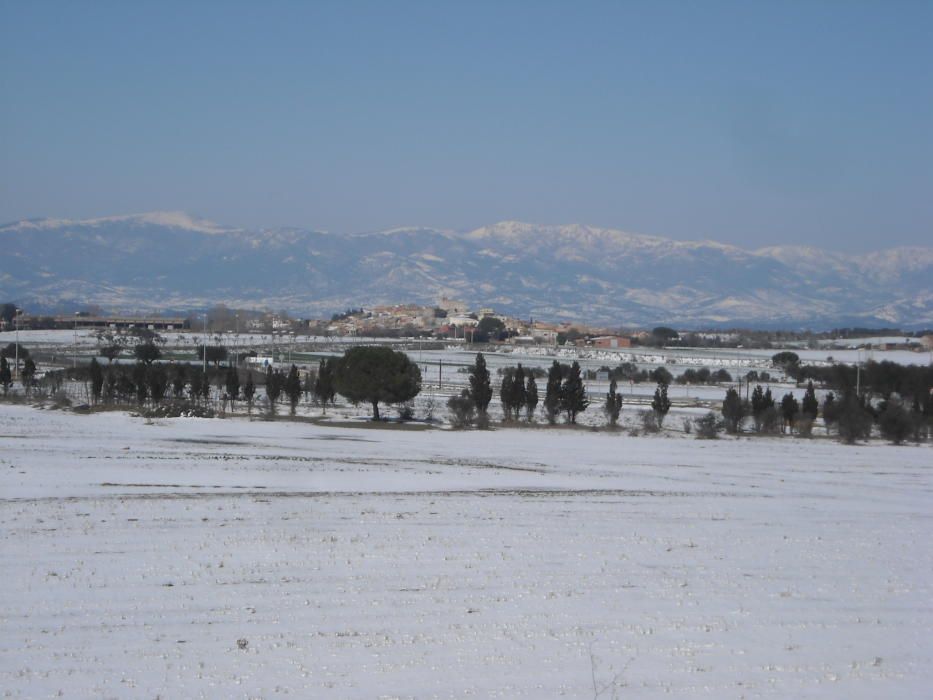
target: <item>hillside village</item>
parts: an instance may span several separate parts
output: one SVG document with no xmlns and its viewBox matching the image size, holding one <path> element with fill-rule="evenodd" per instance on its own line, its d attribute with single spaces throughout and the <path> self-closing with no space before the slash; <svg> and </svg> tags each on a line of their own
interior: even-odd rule
<svg viewBox="0 0 933 700">
<path fill-rule="evenodd" d="M 641 346 L 679 345 L 697 347 L 769 347 L 773 346 L 855 348 L 870 347 L 876 350 L 903 350 L 927 352 L 933 349 L 933 332 L 904 333 L 894 329 L 836 329 L 829 332 L 728 330 L 677 330 L 663 326 L 651 328 L 626 328 L 591 325 L 584 320 L 568 319 L 558 321 L 519 317 L 488 307 L 472 307 L 462 300 L 440 297 L 434 305 L 405 303 L 362 306 L 335 313 L 328 318 L 296 318 L 287 313 L 215 306 L 204 312 L 185 315 L 174 313 L 141 315 L 111 314 L 93 304 L 82 311 L 66 315 L 48 315 L 34 314 L 7 303 L 0 314 L 0 331 L 52 329 L 93 329 L 119 331 L 141 328 L 157 331 L 185 330 L 220 333 L 331 337 L 335 338 L 432 339 L 445 342 L 490 343 L 511 346 L 571 346 L 610 350 Z"/>
</svg>

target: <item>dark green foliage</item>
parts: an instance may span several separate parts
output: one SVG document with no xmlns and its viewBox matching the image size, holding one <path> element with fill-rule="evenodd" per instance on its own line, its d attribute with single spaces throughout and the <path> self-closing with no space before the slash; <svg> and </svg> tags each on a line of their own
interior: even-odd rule
<svg viewBox="0 0 933 700">
<path fill-rule="evenodd" d="M 610 379 L 614 379 L 618 381 L 628 381 L 636 383 L 643 381 L 647 381 L 648 375 L 645 370 L 639 370 L 637 366 L 631 362 L 625 362 L 620 364 L 615 368 L 609 371 Z"/>
<path fill-rule="evenodd" d="M 15 342 L 11 342 L 0 351 L 0 356 L 9 359 L 14 359 L 17 355 L 17 345 Z M 29 352 L 28 349 L 20 344 L 18 351 L 18 356 L 21 361 L 29 356 Z"/>
<path fill-rule="evenodd" d="M 696 430 L 696 439 L 717 439 L 721 426 L 714 412 L 710 411 L 702 417 L 696 420 L 694 423 Z"/>
<path fill-rule="evenodd" d="M 538 395 L 537 384 L 534 376 L 530 374 L 526 388 L 526 402 L 525 400 L 526 417 L 529 422 L 533 420 L 535 410 L 539 400 Z"/>
<path fill-rule="evenodd" d="M 884 408 L 879 417 L 879 428 L 882 436 L 895 444 L 900 444 L 912 434 L 914 425 L 911 415 L 899 397 L 892 395 L 885 403 Z"/>
<path fill-rule="evenodd" d="M 146 384 L 150 400 L 154 404 L 160 403 L 164 397 L 169 383 L 167 373 L 164 367 L 159 365 L 146 367 Z"/>
<path fill-rule="evenodd" d="M 526 374 L 520 362 L 515 371 L 512 389 L 512 396 L 511 403 L 514 408 L 515 418 L 518 419 L 521 411 L 525 405 L 527 399 L 525 381 Z"/>
<path fill-rule="evenodd" d="M 36 367 L 35 363 L 31 357 L 27 357 L 23 363 L 22 376 L 22 384 L 27 390 L 33 385 L 36 372 Z"/>
<path fill-rule="evenodd" d="M 500 319 L 490 316 L 486 316 L 479 321 L 475 328 L 471 337 L 473 342 L 482 343 L 488 342 L 491 340 L 504 340 L 507 336 L 504 323 Z"/>
<path fill-rule="evenodd" d="M 2 386 L 4 395 L 6 395 L 12 383 L 12 374 L 5 356 L 1 356 L 0 359 L 0 386 Z"/>
<path fill-rule="evenodd" d="M 222 362 L 227 360 L 228 356 L 228 351 L 226 347 L 222 346 L 210 346 L 199 345 L 197 348 L 197 356 L 199 360 L 211 363 L 216 367 Z"/>
<path fill-rule="evenodd" d="M 668 386 L 663 383 L 659 383 L 654 394 L 651 404 L 652 411 L 659 429 L 663 427 L 663 421 L 670 409 L 671 403 L 668 397 Z"/>
<path fill-rule="evenodd" d="M 499 386 L 500 402 L 502 407 L 504 420 L 509 422 L 512 418 L 512 396 L 513 392 L 512 387 L 515 380 L 513 372 L 509 371 L 504 374 Z"/>
<path fill-rule="evenodd" d="M 449 398 L 447 404 L 450 414 L 451 422 L 454 428 L 463 429 L 469 427 L 474 422 L 475 416 L 475 405 L 467 390 L 464 390 L 460 396 L 454 396 Z"/>
<path fill-rule="evenodd" d="M 282 391 L 284 383 L 284 377 L 270 365 L 267 369 L 265 380 L 265 391 L 269 404 L 269 409 L 270 413 L 275 413 L 275 405 Z"/>
<path fill-rule="evenodd" d="M 931 427 L 930 422 L 924 414 L 923 409 L 918 398 L 915 397 L 910 413 L 911 427 L 911 439 L 916 442 L 921 442 L 927 438 Z"/>
<path fill-rule="evenodd" d="M 562 372 L 560 364 L 554 360 L 549 370 L 548 374 L 544 404 L 547 419 L 550 424 L 554 424 L 561 409 Z"/>
<path fill-rule="evenodd" d="M 721 384 L 726 383 L 730 383 L 734 380 L 731 375 L 727 370 L 723 369 L 718 369 L 712 376 L 712 382 Z"/>
<path fill-rule="evenodd" d="M 139 362 L 133 366 L 132 375 L 132 384 L 134 388 L 137 402 L 141 405 L 145 404 L 148 394 L 148 386 L 146 380 L 146 364 Z"/>
<path fill-rule="evenodd" d="M 587 337 L 576 328 L 571 328 L 564 332 L 559 332 L 557 335 L 557 345 L 563 345 L 569 342 L 573 345 L 574 341 Z"/>
<path fill-rule="evenodd" d="M 735 434 L 739 432 L 742 420 L 747 416 L 748 409 L 746 404 L 740 397 L 736 389 L 732 388 L 727 390 L 721 410 L 726 431 L 731 434 Z"/>
<path fill-rule="evenodd" d="M 774 409 L 775 403 L 771 393 L 770 388 L 763 390 L 760 384 L 756 386 L 752 393 L 751 402 L 751 408 L 756 432 L 770 432 L 776 424 L 777 415 L 775 410 L 773 418 L 768 409 Z"/>
<path fill-rule="evenodd" d="M 100 401 L 104 382 L 104 378 L 102 369 L 96 358 L 92 358 L 89 368 L 89 375 L 91 386 L 91 391 L 92 401 L 97 404 Z"/>
<path fill-rule="evenodd" d="M 485 359 L 481 353 L 477 353 L 475 360 L 469 371 L 469 397 L 473 403 L 475 409 L 481 414 L 486 414 L 493 394 L 490 380 L 490 376 Z"/>
<path fill-rule="evenodd" d="M 314 383 L 313 392 L 316 398 L 321 404 L 323 413 L 326 414 L 326 407 L 328 403 L 333 403 L 336 394 L 335 383 L 335 369 L 336 361 L 331 358 L 322 358 L 319 363 L 317 376 Z"/>
<path fill-rule="evenodd" d="M 657 345 L 664 345 L 676 340 L 679 340 L 679 333 L 675 330 L 669 327 L 660 326 L 653 329 L 652 334 L 653 343 Z"/>
<path fill-rule="evenodd" d="M 787 393 L 782 398 L 781 405 L 782 427 L 782 433 L 792 430 L 794 426 L 796 417 L 800 410 L 800 405 L 792 393 Z"/>
<path fill-rule="evenodd" d="M 382 346 L 361 346 L 349 349 L 337 363 L 335 374 L 335 385 L 337 392 L 353 402 L 367 402 L 372 405 L 374 421 L 379 419 L 379 403 L 400 403 L 414 398 L 421 390 L 421 373 L 417 365 L 410 360 L 406 354 Z"/>
<path fill-rule="evenodd" d="M 839 439 L 848 444 L 854 444 L 857 440 L 870 438 L 872 423 L 872 415 L 853 392 L 844 396 L 838 414 L 837 420 Z"/>
<path fill-rule="evenodd" d="M 622 410 L 623 402 L 622 395 L 617 392 L 617 384 L 615 380 L 611 380 L 609 390 L 607 394 L 603 410 L 611 427 L 616 427 Z"/>
<path fill-rule="evenodd" d="M 3 303 L 0 307 L 0 318 L 10 324 L 12 324 L 17 312 L 17 308 L 15 304 L 9 303 Z"/>
<path fill-rule="evenodd" d="M 773 355 L 771 359 L 773 366 L 782 368 L 786 371 L 789 367 L 799 365 L 800 358 L 796 353 L 789 351 L 783 351 Z"/>
<path fill-rule="evenodd" d="M 781 421 L 781 415 L 773 401 L 772 404 L 767 406 L 761 413 L 759 417 L 759 422 L 755 425 L 760 425 L 760 432 L 768 434 L 776 433 L 779 429 Z"/>
<path fill-rule="evenodd" d="M 293 364 L 290 369 L 284 383 L 284 391 L 289 400 L 290 406 L 290 411 L 291 415 L 295 415 L 297 406 L 300 400 L 302 393 L 301 381 L 297 367 Z"/>
<path fill-rule="evenodd" d="M 172 379 L 172 389 L 173 395 L 176 399 L 180 399 L 183 397 L 185 388 L 187 381 L 187 375 L 186 366 L 183 364 L 177 364 L 174 369 L 174 373 Z"/>
<path fill-rule="evenodd" d="M 514 368 L 506 368 L 503 373 L 503 378 L 500 385 L 500 397 L 504 418 L 507 421 L 518 419 L 522 410 L 526 408 L 527 397 L 525 383 L 525 371 L 520 364 Z"/>
<path fill-rule="evenodd" d="M 243 388 L 243 394 L 244 398 L 247 402 L 248 410 L 251 413 L 255 392 L 255 385 L 252 376 L 252 372 L 248 372 L 246 382 Z"/>
<path fill-rule="evenodd" d="M 818 414 L 819 405 L 815 393 L 813 382 L 808 380 L 807 388 L 802 400 L 800 410 L 802 415 L 808 417 L 811 421 L 815 420 Z"/>
<path fill-rule="evenodd" d="M 668 386 L 673 382 L 673 377 L 669 370 L 663 366 L 659 366 L 649 373 L 649 379 L 658 384 Z"/>
<path fill-rule="evenodd" d="M 122 353 L 123 347 L 119 345 L 110 345 L 103 347 L 100 351 L 100 355 L 108 359 L 108 363 L 112 363 L 114 359 Z"/>
<path fill-rule="evenodd" d="M 227 397 L 231 402 L 235 402 L 239 399 L 240 391 L 240 386 L 239 375 L 237 369 L 232 367 L 227 370 L 225 378 L 225 386 Z"/>
<path fill-rule="evenodd" d="M 835 399 L 835 395 L 833 392 L 829 392 L 824 399 L 824 401 L 822 410 L 824 423 L 828 431 L 837 424 L 839 415 L 840 408 Z"/>
<path fill-rule="evenodd" d="M 199 403 L 201 399 L 203 391 L 203 387 L 206 383 L 206 378 L 201 367 L 196 366 L 192 368 L 190 386 L 190 397 L 193 402 Z"/>
<path fill-rule="evenodd" d="M 570 371 L 563 383 L 561 388 L 560 401 L 561 408 L 565 414 L 569 423 L 575 424 L 578 414 L 586 410 L 589 404 L 582 379 L 580 366 L 576 360 L 570 365 Z"/>
<path fill-rule="evenodd" d="M 149 342 L 136 345 L 134 348 L 134 354 L 137 360 L 147 365 L 149 365 L 161 358 L 161 350 L 153 343 Z"/>
<path fill-rule="evenodd" d="M 117 380 L 118 376 L 116 371 L 109 368 L 105 375 L 103 390 L 103 399 L 105 403 L 111 403 L 115 400 L 117 393 Z"/>
<path fill-rule="evenodd" d="M 711 373 L 709 369 L 704 367 L 698 370 L 690 368 L 686 370 L 675 379 L 678 384 L 688 384 L 692 385 L 701 384 L 705 384 L 709 382 L 711 377 Z"/>
</svg>

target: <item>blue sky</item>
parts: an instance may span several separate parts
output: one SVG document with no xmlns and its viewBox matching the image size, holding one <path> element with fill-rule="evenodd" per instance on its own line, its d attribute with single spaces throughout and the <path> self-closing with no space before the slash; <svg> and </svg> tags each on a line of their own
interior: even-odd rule
<svg viewBox="0 0 933 700">
<path fill-rule="evenodd" d="M 0 221 L 46 216 L 75 218 L 165 209 L 184 210 L 225 223 L 249 226 L 289 225 L 350 232 L 412 224 L 465 229 L 505 219 L 547 223 L 586 223 L 684 239 L 708 238 L 747 245 L 810 244 L 847 251 L 933 243 L 933 3 L 927 2 L 461 2 L 0 2 Z"/>
</svg>

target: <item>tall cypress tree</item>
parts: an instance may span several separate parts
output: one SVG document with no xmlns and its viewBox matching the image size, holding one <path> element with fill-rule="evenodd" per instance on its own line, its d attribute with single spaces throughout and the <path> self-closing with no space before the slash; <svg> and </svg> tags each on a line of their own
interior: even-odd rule
<svg viewBox="0 0 933 700">
<path fill-rule="evenodd" d="M 326 414 L 326 407 L 328 402 L 333 402 L 335 396 L 334 371 L 334 360 L 327 358 L 322 358 L 319 364 L 318 373 L 314 383 L 313 391 L 316 398 L 321 402 L 323 414 Z"/>
<path fill-rule="evenodd" d="M 654 394 L 651 404 L 657 423 L 658 428 L 663 427 L 663 421 L 670 409 L 671 403 L 668 397 L 668 389 L 667 385 L 663 383 L 659 383 Z"/>
<path fill-rule="evenodd" d="M 554 424 L 561 409 L 562 372 L 558 362 L 555 359 L 549 369 L 544 402 L 544 406 L 549 424 Z"/>
<path fill-rule="evenodd" d="M 511 421 L 514 406 L 513 403 L 514 391 L 513 386 L 515 379 L 511 368 L 507 368 L 500 383 L 499 391 L 500 393 L 500 402 L 502 407 L 504 421 Z"/>
<path fill-rule="evenodd" d="M 275 405 L 281 393 L 282 387 L 282 375 L 270 365 L 267 369 L 265 385 L 265 391 L 269 404 L 270 413 L 275 413 Z"/>
<path fill-rule="evenodd" d="M 808 383 L 807 388 L 801 403 L 801 413 L 805 416 L 810 418 L 810 420 L 815 420 L 818 414 L 819 405 L 815 393 L 813 382 L 811 379 Z"/>
<path fill-rule="evenodd" d="M 232 404 L 239 399 L 240 387 L 238 372 L 236 368 L 230 367 L 227 371 L 225 379 L 225 386 L 228 397 Z"/>
<path fill-rule="evenodd" d="M 92 399 L 95 404 L 100 401 L 104 381 L 103 372 L 96 358 L 92 358 L 89 368 L 89 372 L 91 384 L 91 389 Z"/>
<path fill-rule="evenodd" d="M 721 410 L 724 420 L 726 429 L 730 434 L 734 434 L 738 432 L 742 420 L 745 416 L 746 412 L 746 406 L 743 402 L 738 392 L 735 388 L 728 388 Z"/>
<path fill-rule="evenodd" d="M 526 402 L 525 373 L 521 363 L 519 363 L 514 374 L 512 388 L 512 404 L 516 420 L 520 417 L 520 413 Z"/>
<path fill-rule="evenodd" d="M 788 429 L 792 431 L 797 414 L 800 410 L 800 405 L 792 393 L 788 393 L 783 396 L 781 403 L 782 425 L 782 434 Z"/>
<path fill-rule="evenodd" d="M 489 372 L 487 368 L 485 359 L 481 353 L 477 353 L 474 363 L 470 368 L 469 377 L 469 397 L 473 402 L 476 409 L 481 416 L 485 416 L 492 397 L 492 390 Z"/>
<path fill-rule="evenodd" d="M 577 361 L 573 361 L 566 379 L 563 383 L 561 390 L 561 406 L 566 415 L 569 423 L 575 424 L 579 413 L 585 411 L 589 404 L 582 379 L 580 366 Z"/>
<path fill-rule="evenodd" d="M 5 356 L 0 356 L 0 385 L 3 389 L 4 395 L 6 395 L 12 382 L 12 374 Z"/>
<path fill-rule="evenodd" d="M 251 413 L 255 391 L 255 384 L 254 384 L 251 371 L 247 369 L 247 379 L 243 389 L 243 394 L 248 406 L 248 413 Z"/>
<path fill-rule="evenodd" d="M 539 400 L 537 386 L 534 376 L 530 374 L 527 384 L 525 398 L 526 418 L 530 423 L 533 419 L 535 410 Z"/>
<path fill-rule="evenodd" d="M 623 403 L 621 394 L 617 393 L 617 383 L 615 379 L 611 379 L 610 386 L 606 398 L 604 407 L 604 411 L 611 427 L 615 427 L 617 425 L 622 408 Z"/>
<path fill-rule="evenodd" d="M 297 367 L 293 364 L 290 369 L 284 383 L 284 389 L 290 403 L 290 413 L 294 416 L 296 412 L 296 408 L 300 400 L 302 393 L 301 383 Z"/>
</svg>

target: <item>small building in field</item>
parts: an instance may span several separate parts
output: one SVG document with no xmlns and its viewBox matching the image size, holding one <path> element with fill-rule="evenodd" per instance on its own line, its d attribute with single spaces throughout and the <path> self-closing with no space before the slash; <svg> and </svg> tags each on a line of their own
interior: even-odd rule
<svg viewBox="0 0 933 700">
<path fill-rule="evenodd" d="M 270 356 L 248 356 L 246 359 L 246 363 L 251 366 L 259 368 L 264 368 L 274 364 L 274 359 Z"/>
<path fill-rule="evenodd" d="M 611 335 L 607 336 L 599 336 L 592 339 L 592 343 L 593 347 L 604 349 L 627 348 L 631 347 L 631 340 L 626 337 Z"/>
<path fill-rule="evenodd" d="M 151 330 L 180 330 L 189 328 L 189 322 L 187 318 L 154 316 L 105 316 L 74 315 L 54 317 L 54 325 L 59 328 L 109 328 L 114 329 L 139 328 L 147 328 Z"/>
</svg>

